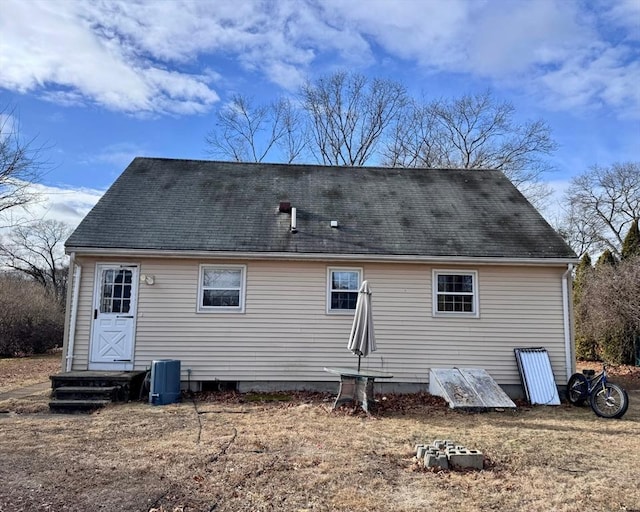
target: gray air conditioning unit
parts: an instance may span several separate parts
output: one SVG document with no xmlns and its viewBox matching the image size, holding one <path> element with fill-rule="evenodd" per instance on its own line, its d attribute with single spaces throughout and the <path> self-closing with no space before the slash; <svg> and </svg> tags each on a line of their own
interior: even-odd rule
<svg viewBox="0 0 640 512">
<path fill-rule="evenodd" d="M 174 403 L 179 401 L 181 396 L 180 389 L 180 360 L 158 360 L 152 362 L 150 380 L 150 384 L 149 403 L 153 405 L 162 405 Z"/>
</svg>

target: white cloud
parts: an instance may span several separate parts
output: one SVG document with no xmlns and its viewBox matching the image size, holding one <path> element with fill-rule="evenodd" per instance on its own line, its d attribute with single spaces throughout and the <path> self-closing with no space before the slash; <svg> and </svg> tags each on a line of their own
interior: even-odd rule
<svg viewBox="0 0 640 512">
<path fill-rule="evenodd" d="M 62 186 L 48 186 L 35 184 L 30 186 L 30 190 L 35 194 L 35 200 L 24 207 L 18 207 L 8 210 L 0 221 L 0 225 L 13 225 L 28 221 L 39 220 L 56 220 L 64 222 L 75 228 L 84 217 L 93 207 L 106 191 L 86 188 L 78 188 Z"/>
<path fill-rule="evenodd" d="M 0 69 L 0 87 L 20 91 L 43 91 L 43 97 L 66 104 L 75 104 L 89 100 L 111 109 L 132 112 L 161 112 L 190 113 L 206 111 L 218 98 L 215 92 L 209 88 L 203 76 L 183 73 L 173 74 L 149 62 L 141 55 L 133 53 L 124 40 L 112 37 L 81 16 L 81 12 L 86 4 L 78 2 L 6 1 L 3 5 L 3 15 L 0 19 Z"/>
<path fill-rule="evenodd" d="M 79 159 L 82 164 L 104 163 L 112 165 L 119 171 L 125 168 L 135 157 L 147 155 L 151 152 L 141 146 L 127 142 L 121 142 L 104 147 L 101 151 L 94 153 L 79 156 Z"/>
<path fill-rule="evenodd" d="M 617 0 L 616 2 L 612 2 L 608 11 L 605 11 L 604 18 L 616 26 L 621 27 L 627 30 L 626 36 L 631 40 L 640 41 L 640 2 L 637 0 Z"/>
<path fill-rule="evenodd" d="M 427 71 L 462 74 L 534 93 L 557 109 L 602 106 L 627 116 L 640 116 L 638 87 L 640 52 L 640 1 L 622 0 L 608 5 L 558 0 L 405 0 L 399 3 L 382 0 L 347 2 L 340 0 L 282 0 L 266 2 L 258 0 L 217 0 L 215 4 L 196 0 L 165 1 L 70 1 L 53 3 L 39 0 L 4 0 L 0 28 L 0 87 L 21 91 L 37 91 L 49 100 L 71 104 L 91 101 L 111 109 L 138 113 L 167 113 L 186 115 L 207 111 L 218 98 L 211 84 L 226 79 L 221 63 L 230 60 L 268 81 L 293 91 L 309 75 L 332 67 L 367 68 L 389 57 L 415 63 Z"/>
</svg>

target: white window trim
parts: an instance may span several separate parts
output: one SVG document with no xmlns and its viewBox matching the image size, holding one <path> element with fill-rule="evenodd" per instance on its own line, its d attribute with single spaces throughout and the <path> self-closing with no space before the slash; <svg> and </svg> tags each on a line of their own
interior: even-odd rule
<svg viewBox="0 0 640 512">
<path fill-rule="evenodd" d="M 197 301 L 196 313 L 245 313 L 245 308 L 247 265 L 219 264 L 221 265 L 208 263 L 206 264 L 200 264 L 199 269 Z M 216 269 L 241 270 L 241 282 L 239 302 L 239 307 L 204 306 L 202 305 L 203 295 L 203 275 L 205 267 L 207 269 Z"/>
<path fill-rule="evenodd" d="M 341 271 L 357 272 L 359 277 L 358 289 L 362 285 L 363 279 L 363 267 L 327 267 L 326 282 L 326 314 L 331 315 L 353 315 L 355 310 L 347 309 L 349 310 L 341 309 L 331 309 L 331 276 L 332 272 Z"/>
<path fill-rule="evenodd" d="M 479 318 L 479 291 L 478 272 L 474 270 L 454 269 L 432 269 L 432 317 Z M 472 275 L 473 283 L 473 312 L 444 312 L 438 311 L 438 291 L 437 287 L 438 275 Z"/>
</svg>

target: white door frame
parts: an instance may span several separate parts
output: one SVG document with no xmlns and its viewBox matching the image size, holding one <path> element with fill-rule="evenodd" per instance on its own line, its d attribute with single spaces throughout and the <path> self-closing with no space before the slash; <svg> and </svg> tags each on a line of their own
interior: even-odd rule
<svg viewBox="0 0 640 512">
<path fill-rule="evenodd" d="M 91 334 L 89 346 L 88 370 L 111 370 L 128 371 L 133 370 L 134 362 L 137 309 L 139 277 L 139 263 L 125 263 L 97 262 L 95 267 L 94 284 L 94 289 L 91 314 Z M 102 286 L 102 271 L 109 268 L 116 269 L 132 269 L 132 278 L 130 298 L 130 310 L 125 313 L 109 313 L 108 318 L 120 317 L 131 321 L 127 323 L 125 335 L 129 337 L 127 354 L 120 360 L 106 361 L 100 361 L 97 352 L 97 340 L 99 332 L 98 320 L 106 313 L 100 313 Z"/>
</svg>

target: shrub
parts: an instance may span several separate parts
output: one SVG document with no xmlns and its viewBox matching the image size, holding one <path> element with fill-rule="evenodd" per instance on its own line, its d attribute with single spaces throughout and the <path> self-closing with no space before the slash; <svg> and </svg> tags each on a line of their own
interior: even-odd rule
<svg viewBox="0 0 640 512">
<path fill-rule="evenodd" d="M 41 285 L 29 280 L 9 274 L 0 275 L 0 356 L 13 356 L 43 353 L 62 344 L 64 324 L 64 313 L 58 301 L 47 293 Z"/>
<path fill-rule="evenodd" d="M 582 296 L 576 312 L 576 319 L 579 323 L 579 332 L 589 334 L 588 338 L 596 340 L 596 349 L 598 357 L 616 364 L 631 364 L 635 361 L 636 340 L 640 333 L 640 257 L 636 256 L 619 262 L 616 266 L 606 265 L 597 265 L 582 289 Z M 577 339 L 577 349 L 585 349 L 578 344 Z"/>
</svg>

